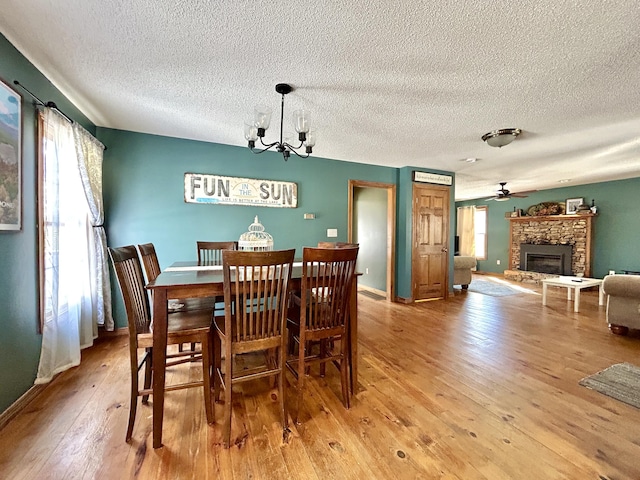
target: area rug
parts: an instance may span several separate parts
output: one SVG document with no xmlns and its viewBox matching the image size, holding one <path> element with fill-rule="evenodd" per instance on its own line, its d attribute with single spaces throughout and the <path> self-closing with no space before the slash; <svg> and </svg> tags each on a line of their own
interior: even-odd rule
<svg viewBox="0 0 640 480">
<path fill-rule="evenodd" d="M 521 291 L 508 285 L 496 282 L 474 278 L 470 284 L 469 283 L 468 291 L 493 296 L 506 296 L 521 293 Z"/>
<path fill-rule="evenodd" d="M 593 375 L 584 378 L 578 383 L 581 385 L 640 409 L 640 367 L 627 363 L 620 363 L 610 367 Z"/>
</svg>

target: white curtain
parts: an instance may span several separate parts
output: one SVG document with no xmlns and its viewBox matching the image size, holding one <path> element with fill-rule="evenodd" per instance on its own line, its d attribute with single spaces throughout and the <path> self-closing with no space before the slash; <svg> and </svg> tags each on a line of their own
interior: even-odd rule
<svg viewBox="0 0 640 480">
<path fill-rule="evenodd" d="M 466 206 L 457 208 L 457 234 L 459 237 L 459 250 L 461 256 L 475 256 L 475 223 L 474 219 L 475 215 L 475 206 Z"/>
<path fill-rule="evenodd" d="M 80 172 L 73 125 L 54 110 L 47 108 L 44 112 L 42 198 L 44 214 L 43 223 L 44 297 L 44 312 L 41 355 L 35 384 L 47 383 L 58 373 L 80 364 L 80 350 L 91 345 L 97 336 L 97 322 L 96 303 L 104 284 L 96 287 L 96 276 L 93 272 L 99 248 L 94 241 L 96 229 L 92 226 L 92 218 L 98 218 L 97 226 L 101 224 L 100 217 L 93 216 L 84 190 Z"/>
<path fill-rule="evenodd" d="M 89 241 L 91 250 L 90 261 L 91 259 L 90 270 L 94 319 L 98 325 L 103 325 L 107 331 L 112 331 L 114 326 L 111 309 L 111 291 L 108 262 L 106 232 L 103 225 L 104 219 L 102 187 L 102 170 L 104 146 L 80 125 L 76 123 L 73 126 L 76 152 L 80 177 L 90 213 L 90 221 L 92 229 Z"/>
</svg>

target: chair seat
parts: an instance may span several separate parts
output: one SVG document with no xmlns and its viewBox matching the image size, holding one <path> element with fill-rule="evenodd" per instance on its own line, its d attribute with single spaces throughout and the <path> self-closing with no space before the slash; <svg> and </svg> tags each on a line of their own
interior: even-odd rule
<svg viewBox="0 0 640 480">
<path fill-rule="evenodd" d="M 187 312 L 172 313 L 168 315 L 167 343 L 172 344 L 179 343 L 178 338 L 184 341 L 185 338 L 196 337 L 200 336 L 210 330 L 212 322 L 212 318 L 211 311 L 185 311 Z M 151 325 L 149 332 L 138 334 L 138 343 L 140 347 L 153 346 L 153 325 Z"/>
</svg>

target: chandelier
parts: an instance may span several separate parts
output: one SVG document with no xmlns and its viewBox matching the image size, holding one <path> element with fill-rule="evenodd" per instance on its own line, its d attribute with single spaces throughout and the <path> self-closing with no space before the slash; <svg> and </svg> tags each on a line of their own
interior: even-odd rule
<svg viewBox="0 0 640 480">
<path fill-rule="evenodd" d="M 291 144 L 295 141 L 283 135 L 284 111 L 284 103 L 285 95 L 293 91 L 293 87 L 288 84 L 280 83 L 275 86 L 275 91 L 281 95 L 280 140 L 269 144 L 264 143 L 264 138 L 266 131 L 269 127 L 271 119 L 272 111 L 271 107 L 260 105 L 255 107 L 254 112 L 254 119 L 246 122 L 244 128 L 245 138 L 248 142 L 248 146 L 254 154 L 258 154 L 275 147 L 277 151 L 282 153 L 286 162 L 290 156 L 291 152 L 302 158 L 308 158 L 316 142 L 316 134 L 315 129 L 310 128 L 310 111 L 304 109 L 300 109 L 293 112 L 293 123 L 298 136 L 299 145 L 295 146 Z M 258 137 L 264 149 L 259 149 L 255 148 Z M 305 149 L 304 153 L 297 152 L 304 146 Z"/>
</svg>

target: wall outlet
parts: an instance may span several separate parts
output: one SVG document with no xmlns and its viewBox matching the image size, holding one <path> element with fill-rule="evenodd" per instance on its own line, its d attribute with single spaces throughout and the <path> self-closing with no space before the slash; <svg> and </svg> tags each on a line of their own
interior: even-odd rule
<svg viewBox="0 0 640 480">
<path fill-rule="evenodd" d="M 332 238 L 334 238 L 338 236 L 338 232 L 337 229 L 327 229 L 327 237 Z"/>
<path fill-rule="evenodd" d="M 498 259 L 497 261 L 497 265 L 500 265 L 501 263 L 502 262 Z"/>
</svg>

